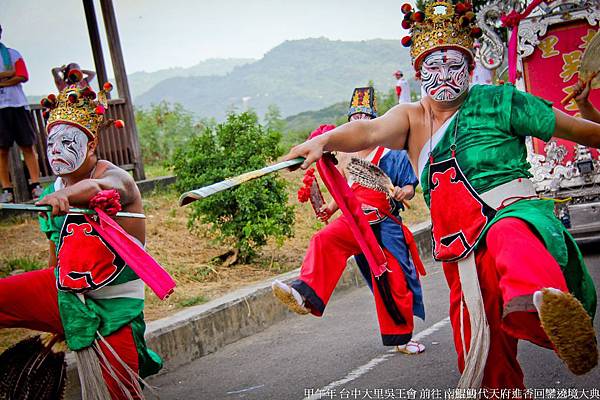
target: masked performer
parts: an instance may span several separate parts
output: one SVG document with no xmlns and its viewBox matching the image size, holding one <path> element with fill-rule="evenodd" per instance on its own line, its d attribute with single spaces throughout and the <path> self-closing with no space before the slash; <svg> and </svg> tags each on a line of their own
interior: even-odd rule
<svg viewBox="0 0 600 400">
<path fill-rule="evenodd" d="M 40 220 L 41 229 L 49 239 L 49 268 L 0 279 L 0 328 L 20 327 L 48 332 L 64 337 L 69 349 L 76 352 L 79 372 L 85 398 L 108 398 L 117 399 L 138 398 L 142 396 L 138 379 L 157 372 L 162 366 L 161 358 L 147 348 L 144 337 L 145 325 L 143 317 L 144 299 L 144 284 L 112 246 L 100 235 L 94 224 L 83 215 L 68 213 L 70 207 L 94 207 L 102 203 L 111 204 L 108 209 L 118 207 L 118 198 L 124 211 L 139 213 L 143 211 L 141 195 L 134 181 L 127 172 L 104 160 L 100 160 L 96 153 L 100 132 L 110 122 L 105 120 L 106 96 L 105 90 L 110 90 L 110 84 L 105 84 L 96 101 L 96 94 L 88 87 L 81 88 L 75 83 L 56 96 L 50 95 L 42 101 L 49 109 L 47 148 L 49 162 L 53 172 L 58 176 L 55 183 L 47 188 L 38 204 L 52 206 L 51 214 Z M 145 223 L 143 219 L 115 218 L 117 222 L 138 252 L 145 242 Z M 86 380 L 95 378 L 105 384 L 103 393 L 98 389 L 86 389 Z M 83 354 L 93 354 L 91 365 L 86 364 Z M 86 370 L 86 365 L 99 368 Z M 114 125 L 121 125 L 123 121 L 116 121 Z"/>
<path fill-rule="evenodd" d="M 382 147 L 376 146 L 356 154 L 338 154 L 339 168 L 345 176 L 349 176 L 345 171 L 351 156 L 357 156 L 383 168 L 389 175 L 394 186 L 392 196 L 360 185 L 355 182 L 348 182 L 375 234 L 386 255 L 390 272 L 383 278 L 376 278 L 370 271 L 363 256 L 359 256 L 357 261 L 374 294 L 383 344 L 389 346 L 397 346 L 399 351 L 409 354 L 420 354 L 425 348 L 422 344 L 411 341 L 413 328 L 413 309 L 415 314 L 424 319 L 424 312 L 421 288 L 415 267 L 410 258 L 398 212 L 403 208 L 400 201 L 414 197 L 414 187 L 418 182 L 404 151 L 391 151 Z M 313 236 L 298 279 L 289 286 L 279 281 L 273 283 L 274 294 L 294 311 L 305 314 L 309 312 L 320 317 L 346 265 L 348 257 L 361 253 L 360 246 L 348 227 L 348 219 L 344 214 Z M 371 119 L 377 117 L 373 87 L 355 88 L 348 115 L 350 120 Z M 321 210 L 320 220 L 326 221 L 339 208 L 335 200 Z M 415 247 L 413 257 L 418 259 Z"/>
<path fill-rule="evenodd" d="M 517 359 L 517 340 L 524 339 L 555 350 L 572 372 L 582 375 L 597 365 L 597 347 L 592 322 L 596 304 L 596 292 L 579 250 L 571 236 L 553 214 L 553 202 L 536 198 L 526 157 L 525 136 L 535 136 L 547 142 L 553 135 L 593 147 L 600 147 L 600 125 L 566 115 L 544 100 L 517 90 L 511 85 L 498 86 L 476 85 L 469 90 L 469 77 L 473 67 L 473 39 L 482 33 L 474 24 L 475 17 L 469 4 L 439 0 L 427 2 L 425 11 L 415 11 L 406 3 L 402 8 L 412 34 L 401 41 L 410 48 L 414 68 L 420 76 L 426 95 L 419 103 L 397 105 L 379 119 L 351 122 L 293 148 L 287 158 L 305 156 L 304 169 L 321 157 L 324 151 L 354 152 L 376 145 L 407 149 L 413 165 L 418 165 L 425 198 L 431 210 L 434 257 L 441 261 L 450 289 L 450 314 L 460 369 L 463 373 L 459 387 L 523 388 L 523 374 Z"/>
</svg>

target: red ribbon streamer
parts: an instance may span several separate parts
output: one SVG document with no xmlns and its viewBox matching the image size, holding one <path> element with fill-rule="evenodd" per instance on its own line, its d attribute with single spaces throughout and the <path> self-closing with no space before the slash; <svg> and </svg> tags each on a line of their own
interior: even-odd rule
<svg viewBox="0 0 600 400">
<path fill-rule="evenodd" d="M 521 20 L 528 17 L 531 12 L 540 4 L 545 0 L 535 0 L 521 13 L 519 13 L 514 10 L 509 13 L 501 17 L 501 21 L 504 26 L 512 29 L 508 47 L 508 63 L 509 81 L 514 84 L 517 78 L 517 70 L 518 36 L 519 25 Z"/>
<path fill-rule="evenodd" d="M 98 222 L 93 216 L 85 215 L 86 219 L 106 242 L 110 244 L 117 253 L 138 276 L 141 279 L 149 286 L 162 301 L 173 292 L 176 284 L 172 277 L 126 232 L 101 209 L 97 207 L 95 210 L 98 215 Z"/>
</svg>

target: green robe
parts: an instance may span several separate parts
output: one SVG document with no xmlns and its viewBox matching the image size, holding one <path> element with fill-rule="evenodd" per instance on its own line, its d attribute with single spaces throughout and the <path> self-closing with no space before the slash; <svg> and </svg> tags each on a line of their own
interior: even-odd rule
<svg viewBox="0 0 600 400">
<path fill-rule="evenodd" d="M 131 325 L 132 332 L 138 353 L 139 369 L 139 374 L 142 378 L 157 373 L 162 367 L 162 361 L 159 356 L 146 346 L 144 334 L 146 328 L 143 315 L 144 299 L 123 297 L 107 299 L 94 299 L 86 297 L 85 305 L 73 292 L 58 290 L 58 305 L 67 344 L 70 349 L 76 351 L 91 346 L 96 338 L 96 331 L 106 337 L 127 325 Z M 60 234 L 65 217 L 61 216 L 46 219 L 39 217 L 40 228 L 58 249 Z M 116 285 L 139 279 L 133 271 L 127 265 L 116 278 L 106 286 Z M 55 191 L 54 185 L 50 185 L 44 191 L 41 198 Z"/>
<path fill-rule="evenodd" d="M 457 116 L 450 124 L 440 140 L 431 151 L 436 163 L 451 158 L 451 147 L 455 127 L 458 121 L 456 144 L 456 159 L 461 169 L 477 193 L 482 194 L 498 186 L 520 178 L 531 178 L 530 165 L 527 160 L 526 136 L 533 136 L 545 141 L 550 140 L 555 129 L 555 116 L 550 103 L 535 96 L 519 91 L 511 85 L 496 86 L 484 85 L 475 85 L 471 89 Z M 498 211 L 495 217 L 488 225 L 478 244 L 485 239 L 485 232 L 496 222 L 503 218 L 512 217 L 518 218 L 528 223 L 560 266 L 562 270 L 569 289 L 581 302 L 590 315 L 594 317 L 596 306 L 596 291 L 580 251 L 571 235 L 555 216 L 553 201 L 536 199 L 517 202 Z M 423 170 L 421 178 L 425 200 L 429 204 L 428 161 Z"/>
</svg>

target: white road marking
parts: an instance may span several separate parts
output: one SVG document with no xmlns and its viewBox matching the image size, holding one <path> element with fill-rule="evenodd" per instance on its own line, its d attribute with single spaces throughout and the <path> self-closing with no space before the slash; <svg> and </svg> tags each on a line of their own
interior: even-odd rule
<svg viewBox="0 0 600 400">
<path fill-rule="evenodd" d="M 242 389 L 240 390 L 227 392 L 228 395 L 234 394 L 238 394 L 251 391 L 265 386 L 264 384 L 260 385 L 254 386 L 248 388 Z"/>
<path fill-rule="evenodd" d="M 367 363 L 353 370 L 343 378 L 329 384 L 317 391 L 315 391 L 315 394 L 304 398 L 303 400 L 316 400 L 321 399 L 321 393 L 323 393 L 357 379 L 364 375 L 389 358 L 399 354 L 394 348 L 382 356 L 374 358 Z M 450 320 L 448 316 L 442 320 L 439 321 L 430 327 L 414 335 L 412 340 L 419 341 L 432 334 L 449 324 Z"/>
</svg>

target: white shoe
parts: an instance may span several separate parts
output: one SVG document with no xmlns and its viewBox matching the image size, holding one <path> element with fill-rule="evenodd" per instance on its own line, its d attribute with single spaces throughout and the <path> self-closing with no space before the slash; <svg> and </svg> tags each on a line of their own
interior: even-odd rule
<svg viewBox="0 0 600 400">
<path fill-rule="evenodd" d="M 416 355 L 421 353 L 425 351 L 425 346 L 421 343 L 412 340 L 407 343 L 403 345 L 400 345 L 396 346 L 396 350 L 401 353 L 409 355 Z"/>
<path fill-rule="evenodd" d="M 296 313 L 303 315 L 310 313 L 310 309 L 304 305 L 304 300 L 300 293 L 293 288 L 286 284 L 278 280 L 274 280 L 271 286 L 273 293 L 277 299 L 287 306 L 290 310 Z"/>
</svg>

